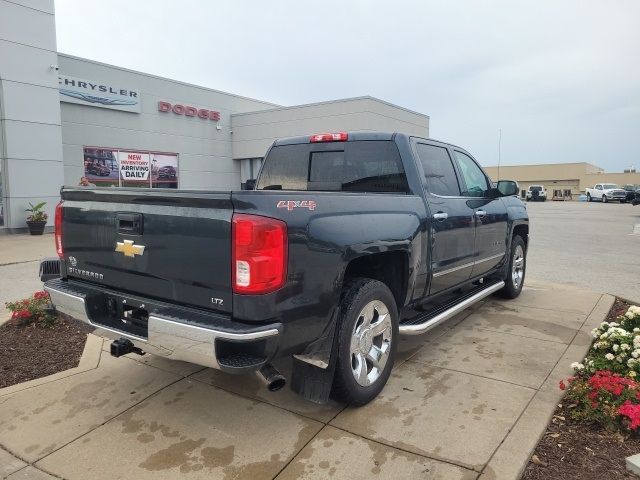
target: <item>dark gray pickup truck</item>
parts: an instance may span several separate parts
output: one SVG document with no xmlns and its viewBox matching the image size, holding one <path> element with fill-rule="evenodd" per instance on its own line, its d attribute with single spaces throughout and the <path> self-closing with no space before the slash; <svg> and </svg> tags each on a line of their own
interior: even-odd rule
<svg viewBox="0 0 640 480">
<path fill-rule="evenodd" d="M 343 132 L 277 140 L 269 150 L 252 190 L 222 192 L 92 188 L 63 188 L 56 212 L 55 233 L 60 275 L 46 275 L 48 264 L 43 265 L 45 285 L 57 310 L 94 325 L 100 334 L 113 339 L 112 355 L 147 352 L 236 373 L 257 372 L 274 391 L 287 381 L 271 364 L 276 359 L 293 357 L 291 388 L 314 402 L 326 401 L 330 394 L 354 404 L 366 404 L 380 392 L 390 375 L 400 334 L 419 335 L 494 292 L 513 299 L 520 293 L 524 281 L 529 228 L 526 208 L 518 198 L 516 182 L 502 181 L 494 185 L 469 153 L 453 145 L 398 133 Z"/>
</svg>

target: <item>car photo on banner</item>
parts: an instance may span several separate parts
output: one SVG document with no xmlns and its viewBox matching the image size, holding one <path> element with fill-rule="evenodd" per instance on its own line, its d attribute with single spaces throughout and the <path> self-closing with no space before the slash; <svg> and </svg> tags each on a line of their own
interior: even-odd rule
<svg viewBox="0 0 640 480">
<path fill-rule="evenodd" d="M 87 146 L 84 150 L 84 175 L 89 181 L 97 186 L 119 186 L 117 151 L 110 149 L 89 148 Z"/>
<path fill-rule="evenodd" d="M 178 188 L 178 157 L 174 154 L 169 154 L 151 153 L 151 180 L 153 188 Z"/>
</svg>

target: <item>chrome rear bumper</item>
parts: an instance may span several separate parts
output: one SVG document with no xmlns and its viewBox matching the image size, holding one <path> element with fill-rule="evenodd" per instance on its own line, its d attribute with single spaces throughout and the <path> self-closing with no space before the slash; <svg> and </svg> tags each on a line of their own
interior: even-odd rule
<svg viewBox="0 0 640 480">
<path fill-rule="evenodd" d="M 193 325 L 156 315 L 150 314 L 148 318 L 148 337 L 144 338 L 97 324 L 93 323 L 89 317 L 84 295 L 78 293 L 74 293 L 72 288 L 66 288 L 60 287 L 60 280 L 45 283 L 44 290 L 48 292 L 56 310 L 97 328 L 96 334 L 109 339 L 116 339 L 122 337 L 128 338 L 138 347 L 147 352 L 177 360 L 185 361 L 212 368 L 236 371 L 243 369 L 230 369 L 220 364 L 216 351 L 216 340 L 220 339 L 237 343 L 253 342 L 263 339 L 276 338 L 279 334 L 279 329 L 269 325 L 261 330 L 252 329 L 246 332 L 238 331 L 233 332 Z M 254 369 L 260 368 L 261 365 L 256 365 Z"/>
</svg>

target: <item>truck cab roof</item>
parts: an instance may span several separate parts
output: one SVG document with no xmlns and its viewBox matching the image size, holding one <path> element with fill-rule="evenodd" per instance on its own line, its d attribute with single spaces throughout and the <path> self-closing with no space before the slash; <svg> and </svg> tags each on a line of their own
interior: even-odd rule
<svg viewBox="0 0 640 480">
<path fill-rule="evenodd" d="M 352 141 L 388 141 L 393 140 L 398 137 L 403 137 L 407 140 L 411 138 L 420 138 L 436 144 L 457 148 L 464 151 L 464 148 L 449 143 L 425 137 L 410 135 L 400 132 L 361 131 L 346 131 L 347 137 L 347 142 Z M 273 145 L 276 146 L 303 144 L 309 143 L 312 135 L 306 135 L 302 136 L 286 137 L 275 140 Z M 320 133 L 326 133 L 324 132 L 317 132 Z M 332 132 L 325 132 L 328 133 L 334 133 Z"/>
</svg>

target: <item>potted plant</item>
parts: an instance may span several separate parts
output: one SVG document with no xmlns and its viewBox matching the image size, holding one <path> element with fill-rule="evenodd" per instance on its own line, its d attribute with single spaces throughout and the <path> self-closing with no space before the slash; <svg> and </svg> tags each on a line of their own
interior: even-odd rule
<svg viewBox="0 0 640 480">
<path fill-rule="evenodd" d="M 44 231 L 45 226 L 47 222 L 48 216 L 46 212 L 44 212 L 43 208 L 46 204 L 46 202 L 41 202 L 35 205 L 29 203 L 30 207 L 31 208 L 24 210 L 30 213 L 27 218 L 26 222 L 28 226 L 31 235 L 42 235 Z"/>
</svg>

